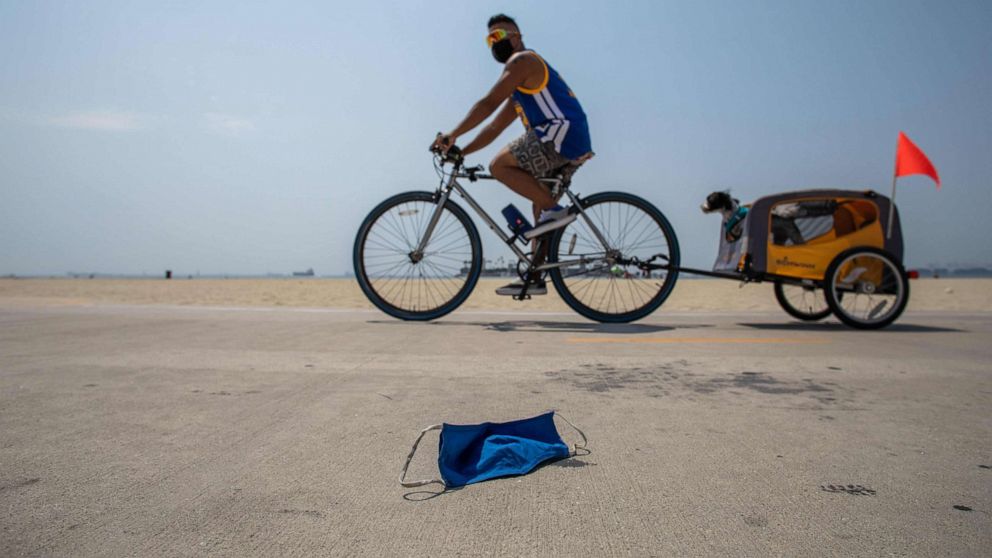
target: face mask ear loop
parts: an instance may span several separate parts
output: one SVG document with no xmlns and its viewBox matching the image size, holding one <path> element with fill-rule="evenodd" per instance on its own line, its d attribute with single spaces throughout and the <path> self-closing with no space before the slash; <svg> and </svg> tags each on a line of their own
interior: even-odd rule
<svg viewBox="0 0 992 558">
<path fill-rule="evenodd" d="M 433 479 L 414 481 L 404 481 L 409 466 L 420 442 L 426 433 L 433 430 L 441 430 L 442 424 L 435 424 L 423 429 L 415 441 L 402 469 L 399 479 L 401 486 L 409 488 L 423 486 L 428 484 L 437 483 L 444 485 L 443 479 Z"/>
<path fill-rule="evenodd" d="M 560 418 L 575 430 L 581 436 L 582 440 L 581 445 L 577 444 L 573 444 L 570 453 L 570 457 L 576 456 L 577 448 L 585 449 L 587 445 L 587 439 L 584 433 L 577 427 L 566 418 L 558 412 L 556 411 L 553 413 Z"/>
</svg>

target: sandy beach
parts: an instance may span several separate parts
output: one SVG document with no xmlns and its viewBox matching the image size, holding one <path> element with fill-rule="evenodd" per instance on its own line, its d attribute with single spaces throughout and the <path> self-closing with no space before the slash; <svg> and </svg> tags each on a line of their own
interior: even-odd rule
<svg viewBox="0 0 992 558">
<path fill-rule="evenodd" d="M 0 305 L 98 305 L 111 304 L 216 306 L 221 307 L 251 306 L 373 309 L 353 279 L 148 279 L 134 280 L 65 278 L 61 279 L 0 279 Z M 770 283 L 743 285 L 730 280 L 680 279 L 673 293 L 659 311 L 702 311 L 706 312 L 779 311 Z M 992 279 L 919 279 L 912 282 L 908 311 L 965 311 L 992 312 Z M 494 290 L 508 279 L 481 279 L 471 297 L 461 308 L 479 310 L 570 312 L 551 287 L 548 295 L 521 302 L 495 295 Z"/>
</svg>

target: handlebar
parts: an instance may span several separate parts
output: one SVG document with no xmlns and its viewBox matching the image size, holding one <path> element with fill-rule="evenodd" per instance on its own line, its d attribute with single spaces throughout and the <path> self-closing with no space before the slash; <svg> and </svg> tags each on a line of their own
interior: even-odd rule
<svg viewBox="0 0 992 558">
<path fill-rule="evenodd" d="M 480 179 L 477 175 L 485 170 L 484 165 L 478 165 L 471 167 L 465 167 L 465 157 L 461 149 L 456 145 L 450 145 L 446 151 L 442 148 L 438 146 L 433 146 L 428 150 L 435 155 L 435 166 L 439 173 L 443 173 L 442 168 L 445 164 L 451 163 L 453 166 L 452 172 L 457 175 L 467 177 L 472 183 Z M 483 178 L 489 178 L 489 176 L 483 176 Z"/>
<path fill-rule="evenodd" d="M 457 167 L 461 166 L 465 160 L 460 148 L 455 145 L 451 145 L 446 152 L 437 147 L 433 147 L 429 150 L 440 157 L 442 164 L 447 163 L 453 163 Z"/>
</svg>

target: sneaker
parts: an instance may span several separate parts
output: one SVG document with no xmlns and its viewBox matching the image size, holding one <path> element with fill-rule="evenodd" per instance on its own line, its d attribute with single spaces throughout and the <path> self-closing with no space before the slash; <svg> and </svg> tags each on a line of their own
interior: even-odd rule
<svg viewBox="0 0 992 558">
<path fill-rule="evenodd" d="M 532 229 L 524 234 L 525 239 L 530 240 L 550 231 L 566 226 L 577 218 L 576 214 L 570 213 L 569 209 L 556 205 L 555 207 L 542 211 L 539 217 L 537 225 Z"/>
<path fill-rule="evenodd" d="M 512 296 L 519 295 L 523 293 L 525 283 L 521 279 L 501 287 L 496 290 L 496 295 L 507 296 Z M 541 280 L 530 283 L 525 294 L 532 295 L 547 295 L 546 281 Z"/>
</svg>

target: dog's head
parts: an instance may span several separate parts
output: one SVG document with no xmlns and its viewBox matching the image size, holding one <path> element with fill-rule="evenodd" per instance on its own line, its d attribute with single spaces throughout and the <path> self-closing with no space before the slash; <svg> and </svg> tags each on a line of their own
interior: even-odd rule
<svg viewBox="0 0 992 558">
<path fill-rule="evenodd" d="M 716 191 L 707 196 L 705 203 L 701 205 L 701 210 L 705 213 L 733 211 L 740 202 L 736 199 L 731 197 L 727 191 Z"/>
</svg>

